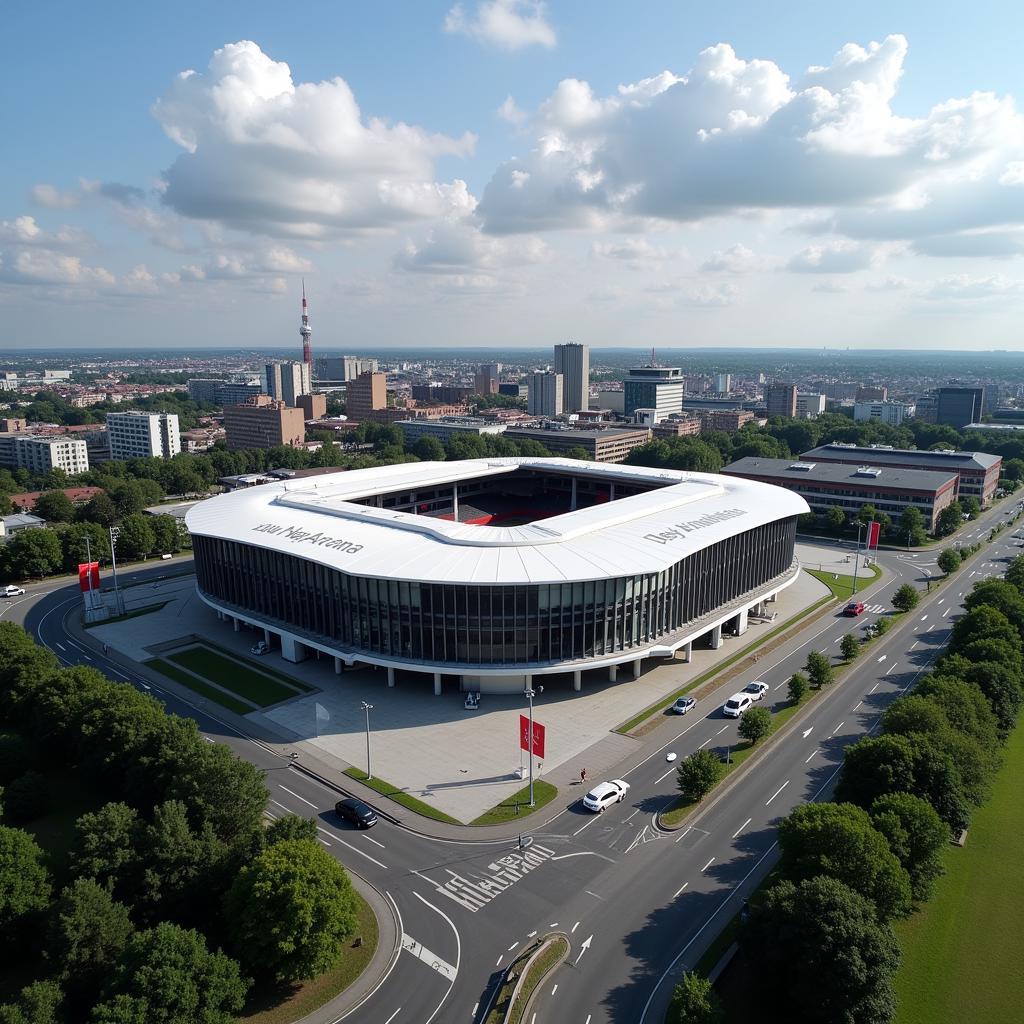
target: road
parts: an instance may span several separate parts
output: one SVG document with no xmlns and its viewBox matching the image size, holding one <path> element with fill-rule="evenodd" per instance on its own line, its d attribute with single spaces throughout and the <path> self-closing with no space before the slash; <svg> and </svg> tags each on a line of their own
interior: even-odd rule
<svg viewBox="0 0 1024 1024">
<path fill-rule="evenodd" d="M 900 627 L 875 642 L 750 769 L 738 773 L 723 796 L 714 796 L 684 830 L 669 834 L 656 827 L 656 813 L 674 797 L 674 765 L 665 760 L 670 751 L 681 757 L 700 747 L 721 748 L 737 742 L 736 722 L 721 715 L 721 702 L 749 679 L 723 686 L 686 716 L 669 722 L 621 774 L 632 786 L 625 801 L 599 816 L 588 815 L 576 801 L 531 835 L 530 849 L 520 850 L 515 837 L 494 842 L 448 841 L 421 835 L 384 819 L 372 832 L 357 832 L 336 820 L 331 809 L 338 793 L 274 750 L 220 720 L 202 701 L 188 701 L 80 643 L 65 628 L 65 617 L 81 599 L 68 585 L 37 589 L 0 611 L 19 619 L 66 664 L 85 663 L 154 694 L 169 711 L 195 718 L 205 736 L 228 746 L 266 772 L 271 816 L 292 812 L 318 818 L 321 840 L 334 856 L 385 894 L 399 923 L 403 944 L 386 980 L 346 1019 L 377 1024 L 429 1024 L 433 1021 L 480 1021 L 485 1017 L 503 968 L 535 934 L 557 928 L 571 936 L 571 964 L 558 969 L 538 996 L 534 1024 L 660 1021 L 675 976 L 695 960 L 774 863 L 776 822 L 801 802 L 829 797 L 846 747 L 876 728 L 886 705 L 914 684 L 942 649 L 965 594 L 977 579 L 1000 572 L 1018 550 L 1009 530 L 972 559 L 949 585 L 930 593 Z M 816 621 L 764 659 L 755 676 L 770 685 L 765 704 L 783 707 L 787 681 L 813 648 L 837 655 L 841 637 L 891 607 L 891 594 L 901 583 L 939 577 L 934 552 L 883 552 L 879 559 L 890 575 L 864 598 L 869 610 L 855 622 L 835 613 Z M 983 535 L 1007 513 L 1003 508 L 987 512 L 969 531 Z M 165 567 L 128 574 L 141 580 Z"/>
</svg>

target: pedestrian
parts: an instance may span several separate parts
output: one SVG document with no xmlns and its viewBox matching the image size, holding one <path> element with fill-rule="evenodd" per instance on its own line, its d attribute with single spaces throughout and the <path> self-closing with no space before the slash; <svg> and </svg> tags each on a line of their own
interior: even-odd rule
<svg viewBox="0 0 1024 1024">
<path fill-rule="evenodd" d="M 103 654 L 107 655 L 108 650 L 108 646 L 105 642 L 102 646 Z"/>
<path fill-rule="evenodd" d="M 580 778 L 581 784 L 586 782 L 587 772 L 586 768 L 582 768 L 580 772 Z"/>
</svg>

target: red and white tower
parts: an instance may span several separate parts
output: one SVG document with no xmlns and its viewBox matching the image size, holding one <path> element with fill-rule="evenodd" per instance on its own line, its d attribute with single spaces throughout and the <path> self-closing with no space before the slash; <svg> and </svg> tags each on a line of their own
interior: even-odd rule
<svg viewBox="0 0 1024 1024">
<path fill-rule="evenodd" d="M 313 367 L 313 362 L 311 344 L 311 337 L 312 331 L 309 322 L 308 308 L 303 279 L 302 288 L 302 311 L 300 333 L 302 339 L 303 355 L 303 361 L 309 369 L 310 377 L 312 377 Z"/>
</svg>

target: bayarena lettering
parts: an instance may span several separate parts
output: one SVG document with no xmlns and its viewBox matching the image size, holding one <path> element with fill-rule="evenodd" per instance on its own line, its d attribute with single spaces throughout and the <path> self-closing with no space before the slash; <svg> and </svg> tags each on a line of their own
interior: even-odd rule
<svg viewBox="0 0 1024 1024">
<path fill-rule="evenodd" d="M 614 681 L 621 666 L 638 676 L 645 660 L 687 656 L 694 643 L 720 646 L 723 632 L 743 633 L 750 613 L 760 611 L 797 577 L 794 549 L 797 517 L 808 510 L 803 499 L 787 490 L 736 477 L 549 458 L 503 458 L 390 466 L 261 485 L 210 499 L 191 508 L 186 522 L 193 539 L 199 596 L 221 617 L 256 626 L 285 659 L 298 662 L 314 654 L 331 656 L 339 673 L 345 665 L 375 665 L 395 677 L 441 689 L 446 681 L 477 692 L 518 692 L 534 677 L 567 672 L 578 689 L 585 673 L 599 670 Z"/>
</svg>

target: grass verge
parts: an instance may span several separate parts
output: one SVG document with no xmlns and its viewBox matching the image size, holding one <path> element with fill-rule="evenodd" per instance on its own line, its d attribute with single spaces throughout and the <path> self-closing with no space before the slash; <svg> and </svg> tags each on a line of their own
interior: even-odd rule
<svg viewBox="0 0 1024 1024">
<path fill-rule="evenodd" d="M 302 1019 L 334 998 L 350 986 L 369 965 L 378 944 L 378 925 L 372 910 L 357 892 L 358 902 L 356 934 L 363 940 L 360 946 L 354 946 L 354 939 L 348 940 L 344 954 L 338 964 L 317 978 L 287 986 L 256 987 L 250 994 L 245 1008 L 237 1020 L 246 1024 L 288 1024 Z"/>
<path fill-rule="evenodd" d="M 276 680 L 303 692 L 314 692 L 317 688 L 303 682 L 275 669 L 268 664 L 265 656 L 258 663 L 250 659 L 241 657 L 236 653 L 225 648 L 204 638 L 203 646 L 208 649 L 228 659 L 233 664 L 240 664 L 253 671 Z"/>
<path fill-rule="evenodd" d="M 91 623 L 81 623 L 86 630 L 101 626 L 118 623 L 154 612 L 161 610 L 168 602 L 166 601 L 161 601 L 135 609 L 122 615 Z"/>
<path fill-rule="evenodd" d="M 555 786 L 542 780 L 535 780 L 534 785 L 535 807 L 529 807 L 529 785 L 525 787 L 469 823 L 471 825 L 488 825 L 499 824 L 525 817 L 546 805 L 557 796 L 558 791 Z"/>
<path fill-rule="evenodd" d="M 269 706 L 299 696 L 299 690 L 284 685 L 276 680 L 207 648 L 200 646 L 176 652 L 167 656 L 169 660 L 263 707 Z"/>
<path fill-rule="evenodd" d="M 569 941 L 563 936 L 556 936 L 549 947 L 528 966 L 522 986 L 513 1004 L 507 1019 L 510 1024 L 521 1024 L 532 995 L 546 977 L 569 952 Z"/>
<path fill-rule="evenodd" d="M 385 796 L 406 808 L 431 819 L 458 825 L 464 824 L 457 819 L 396 787 L 378 778 L 367 779 L 366 772 L 353 766 L 345 770 L 344 774 L 362 783 L 381 795 Z"/>
<path fill-rule="evenodd" d="M 837 574 L 828 571 L 805 569 L 808 573 L 830 588 L 834 597 L 840 600 L 847 600 L 853 596 L 854 592 L 853 587 L 854 577 L 849 575 Z M 874 564 L 867 567 L 867 571 L 857 579 L 857 594 L 861 593 L 868 586 L 880 577 L 881 571 L 880 567 Z"/>
<path fill-rule="evenodd" d="M 233 712 L 240 715 L 248 714 L 256 708 L 235 698 L 216 687 L 205 682 L 162 659 L 149 659 L 144 664 L 205 698 L 213 701 Z"/>
<path fill-rule="evenodd" d="M 918 914 L 895 925 L 905 958 L 895 981 L 898 1001 L 897 1024 L 931 1024 L 936 1021 L 1020 1021 L 1024 994 L 1024 974 L 1020 967 L 1020 951 L 1024 946 L 1024 897 L 1020 885 L 1020 864 L 1024 851 L 1024 802 L 1020 796 L 1020 779 L 1024 771 L 1024 725 L 1018 725 L 1005 750 L 1005 762 L 995 781 L 990 801 L 974 813 L 966 847 L 949 847 L 945 857 L 946 874 L 937 884 L 935 895 Z"/>
</svg>

